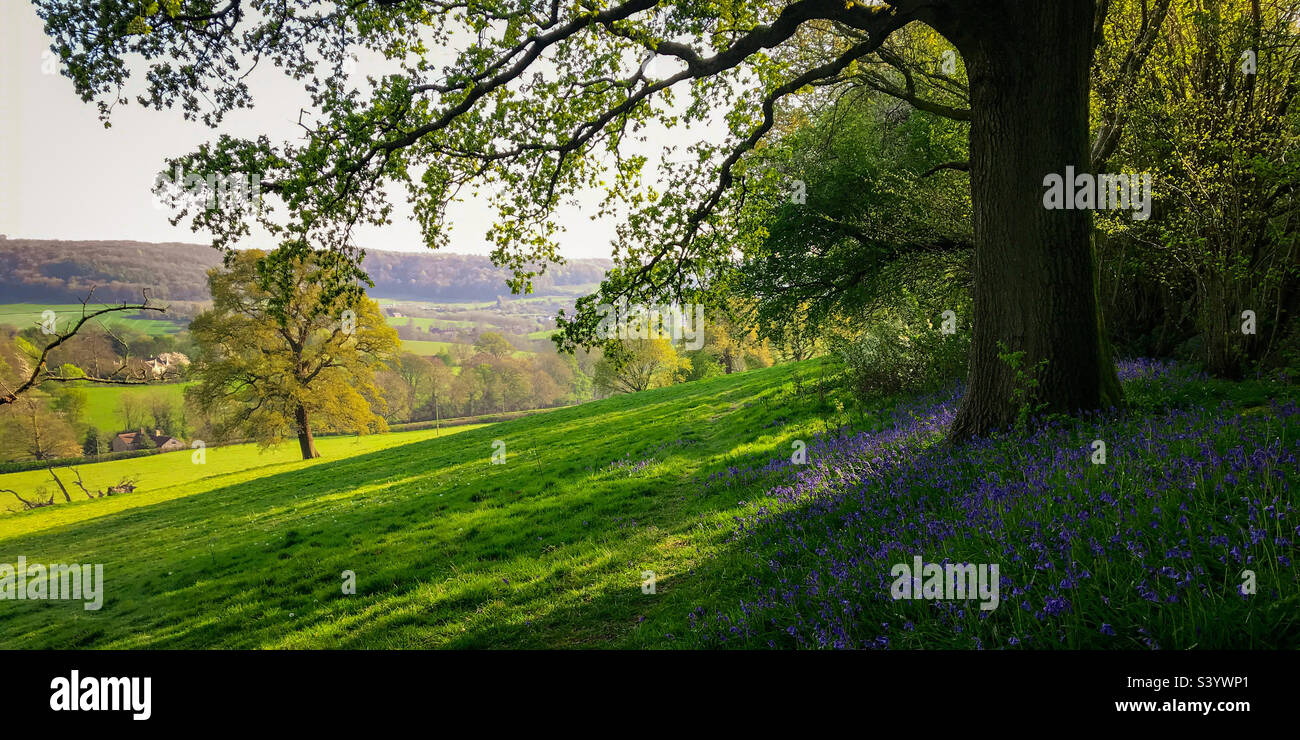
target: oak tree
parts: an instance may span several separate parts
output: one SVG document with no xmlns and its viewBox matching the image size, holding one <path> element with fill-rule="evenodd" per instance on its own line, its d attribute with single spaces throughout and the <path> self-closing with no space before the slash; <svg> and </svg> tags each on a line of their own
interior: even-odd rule
<svg viewBox="0 0 1300 740">
<path fill-rule="evenodd" d="M 178 201 L 177 220 L 193 213 L 192 227 L 213 233 L 215 245 L 229 248 L 259 223 L 291 244 L 315 244 L 354 256 L 353 226 L 385 223 L 392 211 L 387 185 L 403 185 L 430 246 L 447 242 L 446 207 L 463 194 L 483 193 L 500 214 L 489 232 L 495 262 L 512 270 L 511 288 L 525 290 L 542 266 L 558 258 L 559 208 L 592 189 L 606 191 L 599 211 L 620 214 L 617 262 L 600 296 L 580 301 L 578 315 L 565 318 L 564 346 L 591 342 L 598 320 L 596 303 L 682 298 L 706 280 L 710 267 L 730 254 L 721 229 L 736 201 L 737 166 L 773 130 L 780 105 L 809 89 L 836 84 L 879 55 L 890 36 L 924 25 L 945 38 L 964 62 L 970 118 L 969 170 L 975 246 L 973 340 L 967 392 L 951 433 L 959 439 L 1004 426 L 1016 418 L 1015 370 L 999 359 L 1000 346 L 1024 353 L 1025 367 L 1041 368 L 1035 402 L 1053 413 L 1100 407 L 1120 401 L 1120 390 L 1099 315 L 1094 280 L 1091 211 L 1042 207 L 1044 175 L 1092 168 L 1089 116 L 1090 68 L 1108 0 L 790 0 L 761 3 L 701 3 L 685 0 L 482 0 L 471 3 L 374 0 L 324 4 L 295 0 L 173 0 L 159 3 L 34 0 L 79 95 L 97 102 L 105 122 L 124 94 L 135 59 L 149 65 L 137 101 L 156 108 L 178 106 L 186 116 L 216 127 L 229 110 L 253 104 L 245 73 L 258 62 L 271 62 L 302 82 L 312 97 L 300 140 L 240 139 L 226 135 L 166 164 L 201 177 L 260 172 L 266 208 L 202 208 Z M 727 130 L 724 136 L 668 151 L 654 174 L 636 145 L 651 124 L 674 126 L 711 121 L 715 110 Z M 364 92 L 347 73 L 358 49 L 388 59 L 388 73 L 368 75 Z M 911 77 L 894 91 L 918 107 L 941 108 L 914 95 Z M 780 54 L 812 37 L 824 47 L 822 54 Z M 438 65 L 431 51 L 446 46 L 451 61 Z"/>
<path fill-rule="evenodd" d="M 398 350 L 397 332 L 387 326 L 376 303 L 358 291 L 332 291 L 327 288 L 336 270 L 334 254 L 312 251 L 268 255 L 256 249 L 231 254 L 224 269 L 213 269 L 208 280 L 214 306 L 191 322 L 191 333 L 200 350 L 191 372 L 198 382 L 186 394 L 213 419 L 220 434 L 254 439 L 266 447 L 296 435 L 303 459 L 318 457 L 312 433 L 319 430 L 365 432 L 386 430 L 384 419 L 372 410 L 372 404 L 382 409 L 382 397 L 375 383 L 375 371 Z"/>
</svg>

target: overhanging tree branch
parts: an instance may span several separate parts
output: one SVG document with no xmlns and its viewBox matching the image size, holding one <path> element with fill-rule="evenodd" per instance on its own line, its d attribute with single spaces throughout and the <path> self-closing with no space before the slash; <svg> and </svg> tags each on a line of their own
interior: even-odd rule
<svg viewBox="0 0 1300 740">
<path fill-rule="evenodd" d="M 20 395 L 47 382 L 66 382 L 74 380 L 84 380 L 89 382 L 117 384 L 141 384 L 146 380 L 116 379 L 109 377 L 94 377 L 82 375 L 68 376 L 51 372 L 46 366 L 47 358 L 52 351 L 70 339 L 89 321 L 105 314 L 124 311 L 149 311 L 166 312 L 164 307 L 150 305 L 147 294 L 143 303 L 107 307 L 85 314 L 85 305 L 90 301 L 90 295 L 83 303 L 83 315 L 69 331 L 59 334 L 41 350 L 31 374 L 15 389 L 0 393 L 0 405 L 15 403 Z"/>
</svg>

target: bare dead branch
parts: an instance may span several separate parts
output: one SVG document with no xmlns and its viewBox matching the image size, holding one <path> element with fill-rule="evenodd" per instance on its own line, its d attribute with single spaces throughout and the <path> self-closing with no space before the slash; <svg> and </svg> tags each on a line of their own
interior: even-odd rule
<svg viewBox="0 0 1300 740">
<path fill-rule="evenodd" d="M 71 498 L 66 488 L 62 482 L 54 472 L 53 467 L 47 467 L 47 470 L 53 478 L 65 497 L 65 502 L 71 503 Z"/>
<path fill-rule="evenodd" d="M 52 505 L 53 501 L 53 495 L 48 502 L 30 501 L 24 498 L 16 491 L 12 489 L 0 489 L 0 492 L 7 492 L 13 494 L 23 505 L 25 509 L 29 510 L 41 507 Z"/>
</svg>

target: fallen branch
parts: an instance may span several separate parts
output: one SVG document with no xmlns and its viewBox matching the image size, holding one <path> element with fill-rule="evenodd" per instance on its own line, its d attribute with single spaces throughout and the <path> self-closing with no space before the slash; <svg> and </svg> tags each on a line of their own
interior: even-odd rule
<svg viewBox="0 0 1300 740">
<path fill-rule="evenodd" d="M 66 502 L 71 503 L 71 498 L 65 486 L 54 472 L 53 467 L 47 467 L 47 470 L 54 479 L 65 497 Z"/>
<path fill-rule="evenodd" d="M 11 489 L 0 489 L 0 492 L 7 492 L 11 493 L 23 504 L 25 509 L 29 510 L 42 507 L 53 505 L 53 494 L 51 494 L 50 499 L 44 502 L 38 501 L 29 501 L 21 496 L 18 492 Z"/>
<path fill-rule="evenodd" d="M 111 495 L 121 493 L 132 493 L 136 488 L 136 480 L 129 478 L 122 478 L 117 485 L 109 487 L 106 491 L 104 495 Z"/>
</svg>

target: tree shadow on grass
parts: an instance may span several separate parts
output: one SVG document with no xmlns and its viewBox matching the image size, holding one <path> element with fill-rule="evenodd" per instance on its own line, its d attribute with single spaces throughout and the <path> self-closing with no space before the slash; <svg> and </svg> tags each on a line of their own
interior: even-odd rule
<svg viewBox="0 0 1300 740">
<path fill-rule="evenodd" d="M 77 602 L 7 602 L 0 633 L 12 647 L 483 647 L 596 645 L 625 640 L 649 604 L 670 605 L 676 582 L 700 557 L 694 548 L 716 546 L 718 531 L 699 530 L 701 517 L 723 517 L 735 505 L 697 495 L 697 478 L 707 475 L 736 445 L 752 443 L 766 410 L 753 409 L 739 430 L 708 420 L 719 407 L 753 397 L 744 377 L 683 392 L 680 387 L 607 402 L 597 413 L 581 407 L 333 461 L 0 542 L 0 563 L 25 554 L 31 562 L 99 562 L 105 565 L 104 609 L 89 613 Z M 670 449 L 652 474 L 622 478 L 602 474 L 605 466 L 631 452 L 683 438 L 683 429 L 698 435 L 699 445 Z M 658 570 L 661 595 L 648 597 L 639 588 L 643 570 Z M 489 463 L 494 438 L 507 441 L 508 463 Z M 356 594 L 343 594 L 344 571 L 355 573 Z"/>
</svg>

